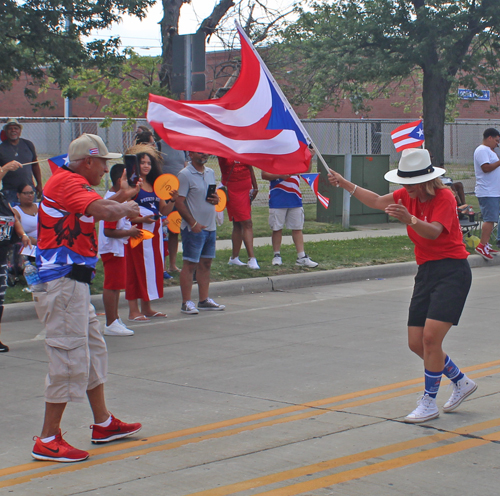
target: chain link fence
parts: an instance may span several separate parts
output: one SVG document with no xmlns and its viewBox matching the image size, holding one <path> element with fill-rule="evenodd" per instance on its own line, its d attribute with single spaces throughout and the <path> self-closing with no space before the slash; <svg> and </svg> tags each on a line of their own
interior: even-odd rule
<svg viewBox="0 0 500 496">
<path fill-rule="evenodd" d="M 50 176 L 50 170 L 47 159 L 67 152 L 70 142 L 83 133 L 88 133 L 100 135 L 111 152 L 123 152 L 134 143 L 135 130 L 126 130 L 126 119 L 113 119 L 110 126 L 106 128 L 100 127 L 102 119 L 60 118 L 30 118 L 16 117 L 23 125 L 22 137 L 34 142 L 39 157 L 44 183 Z M 363 155 L 386 154 L 390 156 L 391 167 L 396 167 L 399 155 L 395 150 L 390 134 L 393 129 L 408 121 L 398 120 L 362 120 L 307 119 L 302 122 L 322 154 L 359 154 Z M 463 183 L 466 192 L 473 192 L 475 182 L 473 166 L 473 155 L 475 148 L 481 143 L 483 130 L 489 127 L 500 127 L 500 120 L 475 120 L 445 124 L 445 166 L 448 176 Z M 267 200 L 269 187 L 268 182 L 260 179 L 260 172 L 256 170 L 260 192 L 254 205 L 267 205 Z M 305 203 L 315 203 L 316 199 L 310 188 L 305 183 L 301 185 Z M 109 188 L 109 178 L 105 178 L 101 186 L 96 188 L 101 195 Z M 216 159 L 212 157 L 209 162 L 219 179 L 220 173 Z M 137 125 L 147 125 L 146 121 L 138 120 Z M 5 122 L 7 117 L 0 118 L 0 122 Z"/>
</svg>

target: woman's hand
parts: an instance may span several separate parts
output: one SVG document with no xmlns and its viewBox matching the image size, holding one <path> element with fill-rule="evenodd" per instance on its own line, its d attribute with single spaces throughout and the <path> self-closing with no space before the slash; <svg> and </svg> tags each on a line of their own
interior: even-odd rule
<svg viewBox="0 0 500 496">
<path fill-rule="evenodd" d="M 171 196 L 170 201 L 175 203 L 175 202 L 179 196 L 179 194 L 177 190 L 172 190 L 171 192 Z"/>
<path fill-rule="evenodd" d="M 328 176 L 328 180 L 332 186 L 339 187 L 344 187 L 344 186 L 346 182 L 344 178 L 338 173 L 331 169 L 329 169 Z"/>
<path fill-rule="evenodd" d="M 21 241 L 23 245 L 23 248 L 26 248 L 27 246 L 32 247 L 32 243 L 30 237 L 26 234 L 24 233 L 21 238 Z"/>
<path fill-rule="evenodd" d="M 254 201 L 257 196 L 258 192 L 258 188 L 253 188 L 251 191 L 250 199 L 252 203 L 253 200 Z"/>
<path fill-rule="evenodd" d="M 398 204 L 390 204 L 385 208 L 385 212 L 389 215 L 395 218 L 404 224 L 410 225 L 411 222 L 412 214 L 409 213 L 406 207 L 402 204 L 402 200 L 399 200 Z"/>
<path fill-rule="evenodd" d="M 156 222 L 155 216 L 154 214 L 150 214 L 152 215 L 145 216 L 141 218 L 140 222 L 148 224 L 152 224 Z"/>
</svg>

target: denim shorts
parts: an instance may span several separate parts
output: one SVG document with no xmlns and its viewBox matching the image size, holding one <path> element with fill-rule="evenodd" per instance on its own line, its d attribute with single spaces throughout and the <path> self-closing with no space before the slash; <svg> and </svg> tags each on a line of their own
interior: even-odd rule
<svg viewBox="0 0 500 496">
<path fill-rule="evenodd" d="M 498 222 L 500 213 L 500 197 L 478 197 L 479 204 L 482 216 L 484 222 Z"/>
<path fill-rule="evenodd" d="M 181 230 L 183 250 L 183 259 L 197 264 L 201 258 L 215 258 L 216 248 L 216 231 L 211 231 L 203 230 L 198 233 L 194 233 L 187 227 Z"/>
</svg>

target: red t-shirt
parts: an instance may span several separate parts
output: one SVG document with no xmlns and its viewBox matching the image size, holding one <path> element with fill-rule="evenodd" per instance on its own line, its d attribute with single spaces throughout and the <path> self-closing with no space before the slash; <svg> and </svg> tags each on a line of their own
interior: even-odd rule
<svg viewBox="0 0 500 496">
<path fill-rule="evenodd" d="M 443 230 L 437 239 L 433 240 L 424 238 L 417 234 L 410 224 L 407 228 L 408 235 L 415 246 L 416 263 L 420 265 L 428 261 L 447 259 L 466 259 L 469 255 L 465 248 L 463 237 L 458 218 L 456 201 L 450 189 L 436 189 L 434 198 L 423 203 L 417 198 L 412 200 L 405 189 L 401 188 L 392 193 L 396 204 L 401 199 L 403 204 L 408 210 L 410 214 L 415 216 L 419 219 L 430 223 L 437 222 L 443 226 Z"/>
<path fill-rule="evenodd" d="M 97 257 L 97 242 L 94 219 L 85 215 L 86 210 L 90 203 L 102 199 L 100 195 L 94 191 L 87 180 L 81 175 L 60 167 L 47 182 L 44 188 L 44 197 L 39 210 L 39 231 L 37 247 L 41 250 L 61 249 L 65 248 L 82 257 Z"/>
<path fill-rule="evenodd" d="M 225 186 L 229 182 L 246 181 L 251 179 L 250 168 L 251 166 L 241 163 L 241 162 L 229 160 L 225 158 L 219 157 L 218 159 L 222 177 L 222 182 Z"/>
</svg>

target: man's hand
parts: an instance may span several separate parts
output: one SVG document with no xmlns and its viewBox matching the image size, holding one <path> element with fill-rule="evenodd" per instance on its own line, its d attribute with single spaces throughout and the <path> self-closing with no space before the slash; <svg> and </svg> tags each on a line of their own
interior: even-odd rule
<svg viewBox="0 0 500 496">
<path fill-rule="evenodd" d="M 14 161 L 11 161 L 2 166 L 2 170 L 7 171 L 14 171 L 22 167 L 22 164 L 17 161 L 13 160 Z"/>
<path fill-rule="evenodd" d="M 214 193 L 209 197 L 207 198 L 207 202 L 213 205 L 217 205 L 219 202 L 219 198 L 218 194 Z"/>
<path fill-rule="evenodd" d="M 196 222 L 194 226 L 191 227 L 191 231 L 194 233 L 199 233 L 204 229 L 208 226 L 206 226 L 202 225 Z"/>
<path fill-rule="evenodd" d="M 40 199 L 42 198 L 43 190 L 43 188 L 41 184 L 37 184 L 35 188 L 37 198 Z"/>
<path fill-rule="evenodd" d="M 142 178 L 139 178 L 137 185 L 133 187 L 129 185 L 127 178 L 127 173 L 125 168 L 120 180 L 120 191 L 125 194 L 127 198 L 134 198 L 139 192 L 141 188 L 143 183 Z"/>
<path fill-rule="evenodd" d="M 140 211 L 139 206 L 136 202 L 131 200 L 124 203 L 123 205 L 125 208 L 125 212 L 124 217 L 130 218 L 139 217 L 140 215 Z"/>
</svg>

